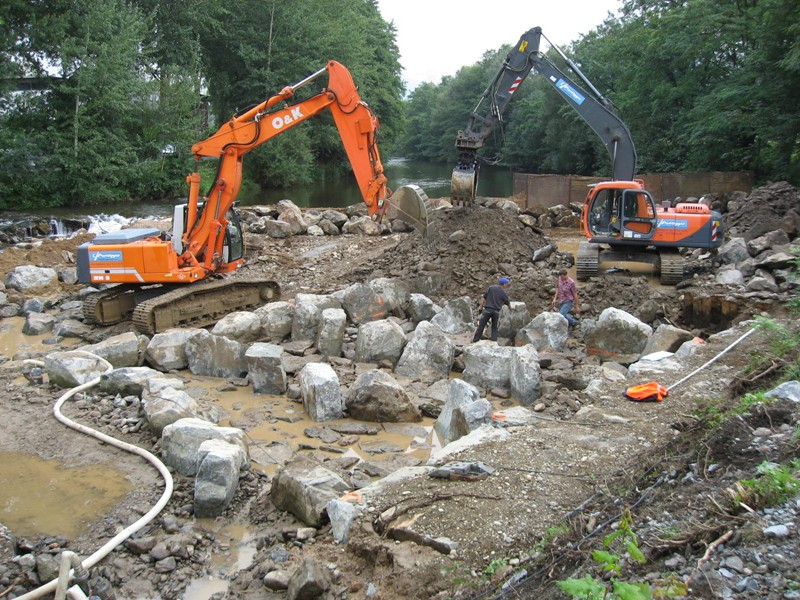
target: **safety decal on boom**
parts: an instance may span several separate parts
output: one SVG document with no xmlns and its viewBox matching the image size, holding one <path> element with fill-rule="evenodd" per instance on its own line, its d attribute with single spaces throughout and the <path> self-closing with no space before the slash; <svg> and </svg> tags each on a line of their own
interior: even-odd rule
<svg viewBox="0 0 800 600">
<path fill-rule="evenodd" d="M 560 78 L 556 83 L 556 88 L 567 96 L 573 101 L 577 104 L 580 105 L 585 101 L 585 97 L 574 88 L 566 81 Z"/>
<path fill-rule="evenodd" d="M 523 79 L 522 77 L 517 77 L 509 89 L 509 94 L 513 94 L 519 86 L 522 83 Z"/>
<path fill-rule="evenodd" d="M 688 221 L 684 220 L 676 219 L 658 219 L 657 224 L 657 228 L 664 229 L 679 229 L 684 230 L 688 229 L 689 225 Z"/>
</svg>

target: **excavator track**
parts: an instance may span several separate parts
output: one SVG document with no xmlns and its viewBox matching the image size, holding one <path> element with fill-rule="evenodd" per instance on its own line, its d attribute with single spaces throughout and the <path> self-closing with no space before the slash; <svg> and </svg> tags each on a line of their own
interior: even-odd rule
<svg viewBox="0 0 800 600">
<path fill-rule="evenodd" d="M 242 279 L 230 280 L 221 280 L 195 283 L 172 290 L 137 304 L 133 311 L 133 322 L 138 331 L 150 335 L 176 327 L 203 327 L 213 324 L 225 315 L 235 311 L 255 309 L 269 302 L 277 301 L 280 297 L 280 287 L 276 282 L 260 279 Z"/>
<path fill-rule="evenodd" d="M 151 286 L 143 287 L 139 285 L 120 284 L 92 294 L 86 297 L 83 302 L 82 311 L 84 322 L 88 324 L 106 326 L 121 322 L 129 318 L 136 304 L 161 292 L 163 286 Z"/>
<path fill-rule="evenodd" d="M 659 249 L 660 269 L 660 281 L 662 285 L 675 285 L 684 279 L 685 259 L 676 249 Z"/>
<path fill-rule="evenodd" d="M 599 260 L 600 248 L 595 244 L 591 244 L 588 242 L 584 241 L 579 244 L 576 267 L 578 281 L 585 281 L 592 277 L 598 276 L 599 271 Z"/>
</svg>

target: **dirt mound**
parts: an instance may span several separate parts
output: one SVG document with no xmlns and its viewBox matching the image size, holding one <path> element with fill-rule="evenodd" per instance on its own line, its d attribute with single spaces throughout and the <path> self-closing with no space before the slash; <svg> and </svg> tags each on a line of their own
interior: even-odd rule
<svg viewBox="0 0 800 600">
<path fill-rule="evenodd" d="M 784 181 L 775 183 L 753 190 L 749 197 L 742 200 L 728 200 L 727 207 L 726 224 L 731 235 L 741 237 L 750 240 L 777 229 L 784 229 L 792 240 L 797 237 L 800 226 L 800 190 Z"/>
</svg>

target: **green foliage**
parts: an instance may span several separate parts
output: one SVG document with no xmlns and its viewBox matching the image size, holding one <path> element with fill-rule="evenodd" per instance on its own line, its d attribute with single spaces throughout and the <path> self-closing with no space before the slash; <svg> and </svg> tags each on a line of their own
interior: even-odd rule
<svg viewBox="0 0 800 600">
<path fill-rule="evenodd" d="M 391 142 L 403 126 L 401 71 L 393 28 L 380 17 L 376 0 L 302 0 L 290 3 L 256 0 L 234 0 L 224 3 L 207 0 L 58 0 L 45 2 L 9 1 L 0 10 L 0 153 L 7 168 L 0 172 L 0 208 L 74 206 L 113 201 L 158 199 L 186 193 L 185 177 L 194 167 L 190 146 L 240 109 L 256 103 L 322 68 L 329 59 L 340 60 L 352 73 L 363 98 L 380 117 L 382 141 Z M 258 184 L 279 186 L 310 181 L 320 164 L 341 165 L 347 163 L 342 145 L 331 119 L 313 119 L 285 142 L 275 140 L 246 162 L 243 189 Z M 12 83 L 19 77 L 37 77 L 42 91 L 15 95 Z M 298 100 L 318 91 L 325 84 L 322 79 L 298 96 Z"/>
<path fill-rule="evenodd" d="M 556 583 L 560 589 L 574 598 L 594 600 L 594 599 L 621 600 L 648 600 L 652 598 L 675 598 L 687 594 L 687 588 L 681 581 L 674 577 L 654 583 L 652 587 L 646 583 L 621 581 L 621 578 L 624 556 L 640 564 L 647 562 L 638 545 L 638 540 L 633 528 L 632 518 L 629 511 L 625 510 L 620 519 L 617 529 L 604 537 L 603 542 L 604 550 L 593 550 L 592 557 L 601 571 L 611 576 L 610 582 L 587 575 L 579 579 L 571 578 Z M 611 550 L 624 551 L 624 555 L 614 554 Z"/>
<path fill-rule="evenodd" d="M 758 181 L 785 179 L 800 185 L 800 108 L 795 101 L 800 91 L 800 4 L 792 0 L 767 0 L 746 3 L 697 0 L 690 2 L 638 1 L 625 3 L 620 16 L 610 19 L 572 44 L 568 52 L 591 81 L 610 100 L 629 127 L 637 147 L 640 172 L 752 170 Z M 505 128 L 485 151 L 486 158 L 499 157 L 500 163 L 523 171 L 607 176 L 612 170 L 605 150 L 575 111 L 571 111 L 545 81 L 532 75 L 516 92 L 503 117 Z M 480 62 L 424 90 L 426 101 L 421 103 L 413 94 L 406 106 L 409 127 L 427 126 L 430 135 L 424 142 L 414 129 L 401 146 L 406 157 L 433 160 L 451 160 L 456 133 L 466 125 L 468 114 L 500 65 L 499 59 L 480 81 L 473 81 Z M 508 30 L 509 43 L 522 31 Z"/>
<path fill-rule="evenodd" d="M 738 482 L 734 487 L 731 493 L 733 507 L 738 507 L 741 503 L 756 509 L 778 505 L 794 497 L 800 490 L 800 460 L 795 459 L 788 464 L 780 465 L 765 461 L 758 466 L 759 477 Z"/>
<path fill-rule="evenodd" d="M 495 558 L 490 561 L 489 565 L 485 568 L 483 572 L 488 576 L 492 576 L 498 571 L 508 566 L 508 561 L 503 558 Z"/>
</svg>

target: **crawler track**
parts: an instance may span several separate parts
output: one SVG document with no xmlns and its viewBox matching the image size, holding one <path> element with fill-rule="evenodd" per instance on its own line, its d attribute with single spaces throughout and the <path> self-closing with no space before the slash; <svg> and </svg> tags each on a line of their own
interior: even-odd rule
<svg viewBox="0 0 800 600">
<path fill-rule="evenodd" d="M 129 285 L 117 286 L 93 295 L 84 301 L 83 311 L 86 322 L 101 325 L 108 325 L 131 318 L 138 331 L 150 335 L 176 327 L 201 327 L 213 324 L 226 314 L 241 310 L 252 310 L 280 298 L 280 288 L 276 282 L 262 279 L 243 279 L 205 281 L 178 286 L 153 286 L 146 288 Z"/>
</svg>

